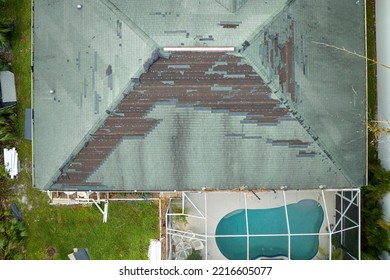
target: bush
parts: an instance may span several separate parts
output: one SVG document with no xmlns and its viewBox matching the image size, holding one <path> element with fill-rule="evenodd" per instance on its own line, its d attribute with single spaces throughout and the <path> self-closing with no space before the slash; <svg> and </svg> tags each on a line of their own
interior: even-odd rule
<svg viewBox="0 0 390 280">
<path fill-rule="evenodd" d="M 382 202 L 384 197 L 390 190 L 390 172 L 386 171 L 379 165 L 369 165 L 369 171 L 371 176 L 369 185 L 362 188 L 361 197 L 361 215 L 362 225 L 361 237 L 362 253 L 363 259 L 378 259 L 382 252 L 386 251 L 390 253 L 390 235 L 389 224 L 383 220 Z"/>
<path fill-rule="evenodd" d="M 4 50 L 6 50 L 9 46 L 9 36 L 11 32 L 12 32 L 14 28 L 12 22 L 0 18 L 0 48 Z"/>
<path fill-rule="evenodd" d="M 193 250 L 191 254 L 187 256 L 189 257 L 186 258 L 186 260 L 202 260 L 202 256 L 200 255 L 199 251 Z"/>
<path fill-rule="evenodd" d="M 0 148 L 6 147 L 6 146 L 14 144 L 14 142 L 18 139 L 15 127 L 16 121 L 16 114 L 14 108 L 6 108 L 8 109 L 4 109 L 0 110 Z"/>
<path fill-rule="evenodd" d="M 19 221 L 15 218 L 13 216 L 9 210 L 0 212 L 0 259 L 7 260 L 24 259 L 25 250 L 24 249 L 24 237 L 27 236 L 27 229 L 25 225 L 22 221 Z"/>
</svg>

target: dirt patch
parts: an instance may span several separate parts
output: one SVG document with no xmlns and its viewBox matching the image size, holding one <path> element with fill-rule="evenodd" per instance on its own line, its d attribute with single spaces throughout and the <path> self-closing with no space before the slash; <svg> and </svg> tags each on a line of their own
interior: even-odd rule
<svg viewBox="0 0 390 280">
<path fill-rule="evenodd" d="M 54 259 L 57 254 L 57 250 L 54 247 L 50 246 L 47 248 L 46 249 L 46 259 L 52 260 L 53 259 Z"/>
<path fill-rule="evenodd" d="M 30 40 L 30 36 L 27 34 L 23 34 L 21 38 L 21 41 L 24 42 L 28 42 Z"/>
</svg>

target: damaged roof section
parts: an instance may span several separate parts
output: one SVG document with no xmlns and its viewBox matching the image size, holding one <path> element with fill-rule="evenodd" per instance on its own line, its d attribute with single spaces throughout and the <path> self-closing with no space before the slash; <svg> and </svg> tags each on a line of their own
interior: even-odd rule
<svg viewBox="0 0 390 280">
<path fill-rule="evenodd" d="M 363 55 L 365 51 L 364 16 L 364 3 L 360 2 L 336 1 L 322 1 L 316 5 L 312 5 L 312 1 L 308 0 L 290 1 L 286 8 L 265 25 L 246 42 L 240 52 L 256 70 L 272 89 L 275 94 L 291 111 L 294 116 L 323 149 L 329 157 L 356 186 L 366 185 L 366 97 L 365 60 L 328 46 L 334 46 L 347 49 Z"/>
<path fill-rule="evenodd" d="M 138 84 L 125 97 L 99 128 L 92 134 L 89 140 L 76 156 L 66 165 L 54 186 L 55 189 L 89 188 L 127 190 L 168 190 L 172 189 L 187 190 L 205 187 L 216 189 L 227 189 L 241 186 L 273 188 L 277 186 L 295 184 L 302 181 L 302 177 L 309 171 L 313 172 L 313 176 L 308 176 L 307 182 L 293 186 L 306 187 L 312 186 L 313 179 L 320 182 L 337 180 L 345 186 L 346 180 L 309 135 L 291 115 L 286 107 L 272 95 L 271 91 L 253 69 L 242 57 L 221 53 L 207 53 L 181 52 L 172 54 L 169 59 L 160 58 L 148 68 L 149 71 L 141 76 Z M 291 172 L 297 172 L 296 168 L 302 168 L 291 180 Z"/>
</svg>

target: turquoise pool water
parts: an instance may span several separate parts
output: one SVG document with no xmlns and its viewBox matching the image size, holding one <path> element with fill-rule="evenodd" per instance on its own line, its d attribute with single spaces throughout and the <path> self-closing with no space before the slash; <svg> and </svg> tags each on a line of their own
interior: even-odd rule
<svg viewBox="0 0 390 280">
<path fill-rule="evenodd" d="M 317 201 L 308 199 L 287 205 L 290 230 L 291 234 L 298 233 L 318 233 L 323 222 L 324 214 L 322 207 Z M 267 209 L 247 209 L 249 234 L 287 234 L 288 232 L 284 206 L 280 207 Z M 262 257 L 288 256 L 288 236 L 249 237 L 249 255 L 250 259 L 256 259 Z M 310 235 L 306 236 L 291 236 L 291 259 L 302 260 L 312 259 L 318 251 L 319 241 L 318 236 Z M 244 209 L 239 209 L 228 214 L 221 219 L 216 228 L 216 235 L 246 235 L 246 222 Z M 216 237 L 216 242 L 219 249 L 224 256 L 229 259 L 239 260 L 243 260 L 247 259 L 247 237 Z"/>
</svg>

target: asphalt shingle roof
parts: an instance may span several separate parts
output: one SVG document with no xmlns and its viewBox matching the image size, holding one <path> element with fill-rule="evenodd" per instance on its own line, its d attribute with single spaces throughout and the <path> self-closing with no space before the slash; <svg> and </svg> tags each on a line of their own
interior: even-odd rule
<svg viewBox="0 0 390 280">
<path fill-rule="evenodd" d="M 34 55 L 34 182 L 36 187 L 47 189 L 144 190 L 183 190 L 207 188 L 230 189 L 245 185 L 252 188 L 274 188 L 285 185 L 291 188 L 315 188 L 322 184 L 333 188 L 362 186 L 365 182 L 366 165 L 365 158 L 365 61 L 316 43 L 321 42 L 342 46 L 364 54 L 364 5 L 344 1 L 265 1 L 261 0 L 233 1 L 209 1 L 128 1 L 113 0 L 66 2 L 39 1 L 35 2 L 34 29 L 35 50 Z M 236 46 L 237 53 L 164 53 L 155 49 L 172 45 L 199 46 Z M 235 13 L 229 11 L 235 1 L 239 4 Z M 76 9 L 80 2 L 83 9 Z M 66 36 L 57 36 L 58 31 Z"/>
</svg>

